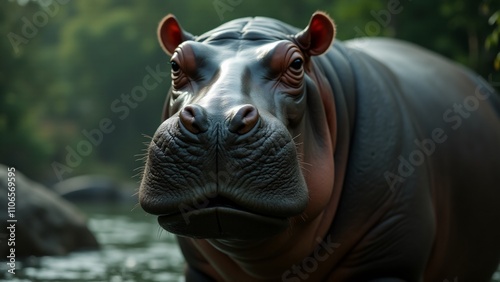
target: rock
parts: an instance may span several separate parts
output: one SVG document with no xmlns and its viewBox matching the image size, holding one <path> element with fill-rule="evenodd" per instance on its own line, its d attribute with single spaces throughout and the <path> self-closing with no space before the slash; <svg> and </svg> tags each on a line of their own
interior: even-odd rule
<svg viewBox="0 0 500 282">
<path fill-rule="evenodd" d="M 7 219 L 15 219 L 15 257 L 64 255 L 74 250 L 98 249 L 98 242 L 92 233 L 87 227 L 85 217 L 75 206 L 44 186 L 29 179 L 15 169 L 15 177 L 8 176 L 8 168 L 0 164 L 0 207 L 4 210 L 0 211 L 0 251 L 2 260 L 5 260 L 12 246 L 8 246 L 7 241 L 11 237 L 11 232 L 7 228 L 11 223 Z M 8 178 L 15 178 L 15 207 L 14 218 L 9 218 L 8 207 L 9 202 L 8 195 Z"/>
<path fill-rule="evenodd" d="M 62 181 L 53 186 L 54 191 L 65 199 L 74 203 L 97 203 L 137 203 L 137 196 L 132 196 L 134 193 L 135 185 L 124 185 L 107 176 L 99 175 L 84 175 L 82 176 L 78 176 Z M 134 188 L 130 188 L 130 186 L 134 186 Z"/>
</svg>

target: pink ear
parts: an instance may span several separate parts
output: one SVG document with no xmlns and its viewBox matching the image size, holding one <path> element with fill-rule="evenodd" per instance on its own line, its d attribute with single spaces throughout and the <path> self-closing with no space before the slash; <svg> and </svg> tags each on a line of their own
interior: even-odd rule
<svg viewBox="0 0 500 282">
<path fill-rule="evenodd" d="M 176 19 L 174 15 L 170 14 L 163 18 L 158 27 L 158 37 L 160 44 L 164 50 L 167 54 L 172 55 L 179 44 L 187 40 L 191 40 L 195 37 L 189 33 L 184 31 Z"/>
<path fill-rule="evenodd" d="M 294 36 L 296 42 L 302 50 L 312 56 L 319 55 L 323 53 L 328 50 L 332 43 L 335 36 L 335 26 L 332 20 L 329 16 L 322 12 L 317 12 L 312 15 L 310 20 L 309 25 L 302 31 Z"/>
</svg>

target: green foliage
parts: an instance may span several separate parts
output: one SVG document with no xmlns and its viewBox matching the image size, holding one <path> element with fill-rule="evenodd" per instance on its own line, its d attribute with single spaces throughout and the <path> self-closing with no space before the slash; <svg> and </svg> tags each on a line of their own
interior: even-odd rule
<svg viewBox="0 0 500 282">
<path fill-rule="evenodd" d="M 491 33 L 486 39 L 485 43 L 485 47 L 487 50 L 498 49 L 499 44 L 500 30 L 500 10 L 498 10 L 490 17 L 488 21 L 490 25 L 495 26 L 494 30 Z M 496 71 L 500 71 L 500 51 L 498 51 L 495 57 L 494 62 L 494 67 Z"/>
<path fill-rule="evenodd" d="M 40 128 L 48 125 L 38 121 L 43 109 L 34 105 L 40 104 L 43 100 L 39 95 L 47 80 L 44 74 L 37 73 L 36 66 L 41 63 L 40 58 L 29 58 L 25 49 L 16 54 L 8 40 L 1 40 L 0 45 L 1 60 L 0 79 L 0 161 L 1 162 L 21 168 L 43 168 L 54 149 L 53 144 L 48 141 L 44 132 Z M 0 6 L 0 34 L 7 36 L 14 28 L 23 14 L 19 9 L 7 9 L 16 4 L 1 1 Z M 40 43 L 34 38 L 30 44 L 34 49 Z M 26 12 L 33 12 L 33 5 L 25 8 Z M 30 174 L 41 178 L 43 176 L 34 171 Z"/>
<path fill-rule="evenodd" d="M 430 0 L 376 0 L 331 1 L 325 0 L 302 1 L 226 0 L 194 1 L 157 0 L 143 1 L 121 0 L 99 1 L 0 1 L 0 33 L 4 39 L 0 43 L 0 162 L 15 166 L 31 177 L 47 183 L 59 181 L 52 165 L 55 161 L 71 169 L 63 173 L 61 177 L 66 178 L 86 173 L 100 173 L 129 178 L 141 163 L 134 160 L 145 146 L 141 143 L 149 141 L 143 134 L 152 136 L 160 123 L 163 101 L 170 82 L 168 77 L 148 92 L 145 98 L 134 106 L 128 106 L 128 114 L 113 109 L 113 105 L 125 106 L 122 95 L 130 95 L 148 73 L 147 68 L 154 69 L 158 66 L 164 71 L 168 70 L 168 58 L 157 44 L 156 28 L 160 19 L 168 13 L 175 14 L 184 28 L 196 35 L 235 18 L 250 16 L 264 16 L 273 17 L 302 28 L 308 23 L 311 14 L 317 10 L 327 11 L 334 19 L 337 26 L 337 39 L 342 40 L 363 36 L 390 36 L 412 41 L 471 67 L 486 77 L 497 76 L 500 65 L 499 39 L 500 31 L 499 3 L 494 1 L 445 0 L 438 2 Z M 92 147 L 90 153 L 78 156 L 82 159 L 74 167 L 68 164 L 68 148 L 75 150 L 85 142 L 90 142 L 83 132 L 96 132 L 103 121 L 110 120 L 114 129 L 108 133 L 102 133 L 102 141 Z"/>
</svg>

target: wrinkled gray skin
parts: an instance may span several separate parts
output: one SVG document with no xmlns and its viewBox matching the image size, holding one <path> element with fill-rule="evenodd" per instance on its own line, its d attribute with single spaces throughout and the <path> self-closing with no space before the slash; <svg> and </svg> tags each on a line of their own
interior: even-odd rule
<svg viewBox="0 0 500 282">
<path fill-rule="evenodd" d="M 245 18 L 229 22 L 199 37 L 194 37 L 180 28 L 173 17 L 168 17 L 160 24 L 159 35 L 163 47 L 172 57 L 173 86 L 168 94 L 163 121 L 153 138 L 139 195 L 141 206 L 148 212 L 158 215 L 161 227 L 179 235 L 179 242 L 188 263 L 187 281 L 231 280 L 238 276 L 238 281 L 407 281 L 488 281 L 498 264 L 500 255 L 500 173 L 500 104 L 497 93 L 480 77 L 444 58 L 411 44 L 387 39 L 365 39 L 334 43 L 328 51 L 321 46 L 332 32 L 324 14 L 316 13 L 304 32 L 269 18 Z M 294 65 L 295 56 L 303 59 L 303 66 Z"/>
</svg>

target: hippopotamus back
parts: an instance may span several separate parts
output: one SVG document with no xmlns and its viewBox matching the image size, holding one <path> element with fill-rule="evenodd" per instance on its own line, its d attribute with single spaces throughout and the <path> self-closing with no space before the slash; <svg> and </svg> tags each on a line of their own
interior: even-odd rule
<svg viewBox="0 0 500 282">
<path fill-rule="evenodd" d="M 339 207 L 330 231 L 336 237 L 346 237 L 353 247 L 345 253 L 353 259 L 344 259 L 342 263 L 352 270 L 352 265 L 359 265 L 357 272 L 362 277 L 371 269 L 377 273 L 382 265 L 397 266 L 409 273 L 418 265 L 420 269 L 417 273 L 424 273 L 424 281 L 441 281 L 455 277 L 465 281 L 487 281 L 498 266 L 500 247 L 495 241 L 500 234 L 500 227 L 491 223 L 500 221 L 498 206 L 500 195 L 498 170 L 500 166 L 500 104 L 498 94 L 480 76 L 461 66 L 415 45 L 391 39 L 357 39 L 343 43 L 336 42 L 327 57 L 337 73 L 343 71 L 335 61 L 346 59 L 355 82 L 347 86 L 355 89 L 346 98 L 335 95 L 336 101 L 353 101 L 356 122 L 350 136 L 350 150 L 346 176 Z M 385 238 L 381 246 L 374 245 L 380 238 Z M 365 261 L 374 261 L 370 267 Z"/>
</svg>

